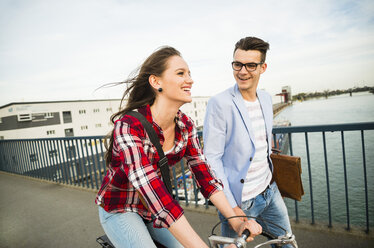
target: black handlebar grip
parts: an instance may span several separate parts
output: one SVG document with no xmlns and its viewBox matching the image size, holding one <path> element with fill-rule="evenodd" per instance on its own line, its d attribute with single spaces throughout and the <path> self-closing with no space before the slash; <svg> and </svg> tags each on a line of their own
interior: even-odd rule
<svg viewBox="0 0 374 248">
<path fill-rule="evenodd" d="M 246 240 L 250 235 L 250 231 L 247 229 L 245 229 L 242 234 L 242 237 Z"/>
<path fill-rule="evenodd" d="M 247 229 L 245 229 L 240 237 L 237 238 L 234 243 L 237 246 L 235 247 L 241 248 L 245 247 L 246 241 L 245 241 L 250 235 L 250 231 Z"/>
</svg>

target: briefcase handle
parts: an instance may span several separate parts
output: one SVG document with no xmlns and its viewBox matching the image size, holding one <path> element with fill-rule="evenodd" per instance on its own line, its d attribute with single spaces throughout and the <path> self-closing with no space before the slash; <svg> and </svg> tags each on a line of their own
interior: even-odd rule
<svg viewBox="0 0 374 248">
<path fill-rule="evenodd" d="M 282 153 L 282 151 L 276 148 L 272 148 L 272 152 L 276 154 L 278 154 Z"/>
</svg>

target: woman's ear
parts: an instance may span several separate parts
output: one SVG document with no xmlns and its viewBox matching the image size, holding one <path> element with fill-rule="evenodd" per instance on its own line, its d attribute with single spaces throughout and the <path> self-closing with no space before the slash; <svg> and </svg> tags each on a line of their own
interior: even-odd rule
<svg viewBox="0 0 374 248">
<path fill-rule="evenodd" d="M 152 87 L 156 90 L 160 88 L 161 86 L 160 81 L 158 77 L 154 75 L 150 75 L 149 78 L 149 82 Z"/>
</svg>

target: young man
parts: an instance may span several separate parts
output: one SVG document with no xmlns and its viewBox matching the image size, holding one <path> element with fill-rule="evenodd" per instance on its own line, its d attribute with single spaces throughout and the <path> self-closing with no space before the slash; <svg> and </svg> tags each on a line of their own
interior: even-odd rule
<svg viewBox="0 0 374 248">
<path fill-rule="evenodd" d="M 267 68 L 265 61 L 269 44 L 256 37 L 246 37 L 236 42 L 232 67 L 236 85 L 213 97 L 208 102 L 203 134 L 204 142 L 204 151 L 209 163 L 219 179 L 224 183 L 224 192 L 235 212 L 239 216 L 247 215 L 258 217 L 273 222 L 291 232 L 290 224 L 287 209 L 277 187 L 276 183 L 272 181 L 272 174 L 273 166 L 270 159 L 272 135 L 272 126 L 273 118 L 272 99 L 269 94 L 261 90 L 257 89 L 261 74 L 265 72 Z M 225 221 L 222 226 L 222 234 L 231 237 L 235 237 L 236 233 Z M 284 231 L 272 225 L 264 225 L 258 220 L 262 227 L 277 235 L 284 235 Z"/>
</svg>

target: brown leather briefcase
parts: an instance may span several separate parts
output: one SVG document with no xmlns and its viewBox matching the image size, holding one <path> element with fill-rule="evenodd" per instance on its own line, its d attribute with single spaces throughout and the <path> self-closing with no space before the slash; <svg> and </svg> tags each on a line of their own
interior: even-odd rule
<svg viewBox="0 0 374 248">
<path fill-rule="evenodd" d="M 283 197 L 287 197 L 301 202 L 301 197 L 304 193 L 301 176 L 301 161 L 300 157 L 292 156 L 276 153 L 272 153 L 270 156 L 272 160 L 274 167 L 273 177 L 276 182 L 280 192 Z"/>
</svg>

